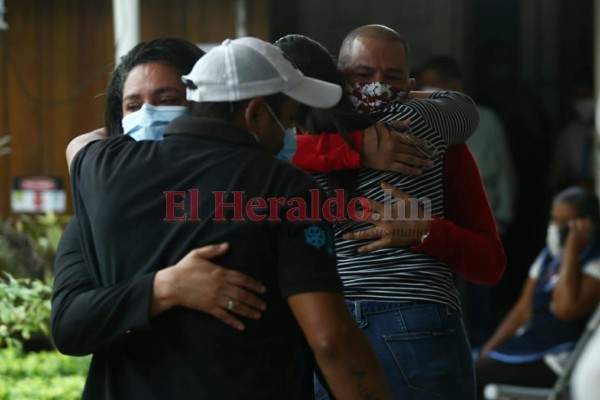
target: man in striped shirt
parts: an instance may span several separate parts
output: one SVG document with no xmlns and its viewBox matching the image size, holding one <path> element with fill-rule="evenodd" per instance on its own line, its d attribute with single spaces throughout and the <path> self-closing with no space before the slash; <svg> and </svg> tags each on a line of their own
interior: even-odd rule
<svg viewBox="0 0 600 400">
<path fill-rule="evenodd" d="M 378 235 L 368 223 L 355 221 L 336 226 L 336 243 L 339 273 L 344 283 L 345 296 L 350 309 L 377 352 L 396 398 L 409 399 L 473 399 L 475 395 L 474 375 L 469 346 L 462 320 L 457 291 L 454 286 L 452 273 L 445 263 L 428 255 L 416 252 L 407 247 L 375 248 L 369 246 Z M 474 103 L 468 96 L 455 92 L 411 92 L 415 81 L 409 78 L 409 47 L 395 31 L 381 25 L 369 25 L 354 29 L 342 43 L 338 65 L 347 79 L 351 99 L 358 110 L 385 120 L 409 120 L 412 133 L 429 144 L 425 150 L 435 162 L 433 166 L 423 170 L 419 176 L 409 176 L 363 168 L 358 171 L 357 194 L 374 200 L 375 211 L 367 222 L 375 222 L 385 218 L 392 219 L 389 226 L 401 226 L 403 230 L 395 230 L 392 235 L 417 236 L 417 240 L 425 240 L 432 220 L 420 218 L 395 225 L 393 219 L 401 215 L 414 215 L 394 206 L 386 210 L 380 208 L 377 202 L 390 203 L 390 192 L 397 200 L 404 195 L 397 188 L 409 193 L 428 208 L 419 210 L 419 216 L 428 211 L 440 218 L 444 218 L 442 173 L 443 159 L 448 146 L 465 142 L 477 126 L 478 116 Z M 318 181 L 327 189 L 331 187 L 326 176 L 317 176 Z M 324 390 L 317 386 L 317 399 L 322 398 Z M 405 198 L 395 204 L 411 203 Z M 360 230 L 368 232 L 361 237 Z"/>
</svg>

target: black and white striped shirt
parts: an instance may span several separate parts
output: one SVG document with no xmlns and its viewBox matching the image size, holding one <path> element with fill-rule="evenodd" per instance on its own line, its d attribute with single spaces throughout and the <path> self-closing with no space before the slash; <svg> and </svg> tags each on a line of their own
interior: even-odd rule
<svg viewBox="0 0 600 400">
<path fill-rule="evenodd" d="M 452 273 L 445 263 L 425 254 L 416 253 L 407 248 L 387 248 L 361 254 L 355 251 L 370 241 L 364 240 L 343 240 L 342 235 L 349 231 L 367 229 L 373 226 L 362 222 L 353 221 L 335 226 L 336 249 L 339 273 L 344 283 L 345 297 L 349 300 L 412 301 L 427 301 L 446 304 L 455 309 L 460 310 L 459 296 L 453 282 Z M 442 164 L 447 147 L 464 142 L 472 134 L 478 123 L 478 113 L 474 103 L 469 97 L 460 93 L 447 91 L 433 93 L 430 98 L 409 100 L 398 106 L 382 120 L 411 119 L 410 128 L 413 134 L 428 141 L 438 152 L 433 166 L 423 170 L 421 176 L 412 176 L 363 168 L 359 170 L 357 195 L 382 202 L 389 202 L 379 183 L 386 182 L 395 186 L 417 199 L 429 199 L 431 206 L 431 214 L 444 218 L 443 199 Z M 326 190 L 331 190 L 331 185 L 326 175 L 319 174 L 315 177 Z"/>
</svg>

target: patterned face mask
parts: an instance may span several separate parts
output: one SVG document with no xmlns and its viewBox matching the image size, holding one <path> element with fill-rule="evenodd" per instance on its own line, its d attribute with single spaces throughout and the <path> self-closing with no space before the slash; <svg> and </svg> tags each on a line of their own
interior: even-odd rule
<svg viewBox="0 0 600 400">
<path fill-rule="evenodd" d="M 350 99 L 356 110 L 361 113 L 368 114 L 383 111 L 396 104 L 400 104 L 407 99 L 408 92 L 402 90 L 385 83 L 380 82 L 362 83 L 347 83 L 346 89 Z"/>
</svg>

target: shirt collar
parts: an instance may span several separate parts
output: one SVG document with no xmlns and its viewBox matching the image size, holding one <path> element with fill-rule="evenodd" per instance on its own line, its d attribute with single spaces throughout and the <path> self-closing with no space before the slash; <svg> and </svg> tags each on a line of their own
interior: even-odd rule
<svg viewBox="0 0 600 400">
<path fill-rule="evenodd" d="M 220 140 L 236 144 L 253 145 L 258 145 L 257 141 L 250 132 L 228 121 L 210 118 L 191 116 L 187 115 L 176 118 L 166 127 L 164 135 L 185 134 L 191 134 L 206 138 Z"/>
</svg>

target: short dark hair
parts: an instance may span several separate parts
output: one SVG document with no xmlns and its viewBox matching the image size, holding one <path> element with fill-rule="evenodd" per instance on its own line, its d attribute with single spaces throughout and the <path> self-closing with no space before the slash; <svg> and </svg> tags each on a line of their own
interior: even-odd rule
<svg viewBox="0 0 600 400">
<path fill-rule="evenodd" d="M 178 38 L 163 38 L 139 43 L 122 58 L 112 74 L 107 88 L 104 115 L 104 123 L 109 136 L 123 134 L 121 123 L 123 117 L 122 106 L 124 84 L 130 71 L 138 65 L 153 62 L 163 62 L 176 68 L 181 75 L 187 74 L 193 67 L 197 60 L 205 54 L 198 46 L 186 40 Z"/>
<path fill-rule="evenodd" d="M 598 197 L 590 190 L 586 188 L 578 186 L 571 186 L 564 189 L 554 196 L 553 203 L 567 203 L 573 208 L 578 218 L 590 218 L 590 219 L 594 225 L 595 238 L 597 239 L 600 232 L 600 207 Z"/>
<path fill-rule="evenodd" d="M 597 196 L 590 190 L 586 188 L 578 186 L 572 186 L 564 189 L 554 196 L 553 202 L 558 202 L 567 203 L 572 206 L 577 216 L 581 218 L 588 217 L 592 219 L 594 223 L 600 222 L 600 208 Z"/>
<path fill-rule="evenodd" d="M 342 69 L 346 68 L 353 44 L 356 38 L 369 38 L 393 42 L 400 42 L 404 49 L 408 64 L 410 65 L 410 48 L 407 41 L 396 31 L 386 26 L 378 24 L 362 25 L 348 33 L 342 42 L 338 57 L 338 68 Z"/>
<path fill-rule="evenodd" d="M 461 80 L 463 75 L 461 68 L 457 61 L 453 57 L 445 55 L 439 55 L 430 58 L 425 61 L 420 67 L 418 72 L 421 73 L 427 70 L 433 70 L 437 72 L 443 80 L 450 80 L 454 79 Z"/>
</svg>

